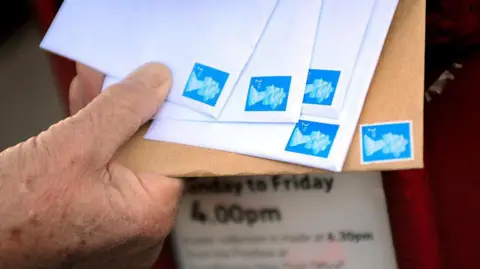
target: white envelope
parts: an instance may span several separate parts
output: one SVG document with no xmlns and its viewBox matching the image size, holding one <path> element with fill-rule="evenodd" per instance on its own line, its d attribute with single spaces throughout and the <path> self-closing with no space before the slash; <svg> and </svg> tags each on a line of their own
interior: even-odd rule
<svg viewBox="0 0 480 269">
<path fill-rule="evenodd" d="M 214 119 L 206 115 L 194 113 L 185 108 L 186 112 L 178 113 L 177 109 L 165 108 L 157 113 L 156 118 L 168 118 L 188 120 L 238 122 L 297 122 L 299 118 L 300 102 L 304 102 L 302 112 L 306 115 L 338 119 L 341 111 L 351 78 L 352 74 L 374 6 L 375 0 L 324 0 L 317 32 L 313 55 L 308 53 L 308 42 L 312 32 L 312 20 L 318 18 L 313 1 L 304 1 L 280 0 L 250 61 L 241 76 L 219 118 Z M 252 77 L 259 73 L 258 69 L 266 69 L 271 75 L 291 73 L 296 74 L 292 78 L 291 90 L 301 87 L 300 91 L 290 91 L 287 110 L 283 112 L 277 111 L 263 111 L 255 112 L 246 110 L 250 95 L 259 102 L 260 97 L 255 88 L 251 88 Z M 305 66 L 307 54 L 312 56 L 310 68 Z M 281 39 L 288 39 L 292 42 L 277 42 Z M 295 18 L 296 24 L 291 24 L 292 18 Z M 278 70 L 291 70 L 286 73 Z M 267 98 L 265 90 L 262 97 Z M 284 61 L 285 57 L 289 58 L 289 62 Z M 301 51 L 300 46 L 304 47 Z"/>
<path fill-rule="evenodd" d="M 344 107 L 338 120 L 323 118 L 304 116 L 297 126 L 293 124 L 273 124 L 198 122 L 163 118 L 155 120 L 144 138 L 221 150 L 298 164 L 335 171 L 341 171 L 372 79 L 397 5 L 399 0 L 378 0 L 373 11 L 373 14 L 352 75 L 349 92 L 344 101 Z M 178 114 L 189 113 L 173 104 L 166 104 L 165 109 L 177 109 Z M 304 145 L 304 152 L 296 151 L 292 145 Z"/>
<path fill-rule="evenodd" d="M 220 115 L 216 120 L 228 122 L 297 122 L 300 116 L 304 92 L 308 71 L 313 50 L 322 0 L 279 0 L 276 8 L 250 60 L 240 77 L 230 97 Z M 210 117 L 200 115 L 194 118 L 183 118 L 187 120 L 215 120 Z M 168 117 L 177 118 L 177 114 L 171 115 L 166 111 L 156 115 L 160 117 Z"/>
<path fill-rule="evenodd" d="M 305 92 L 302 114 L 314 116 L 318 116 L 338 119 L 351 79 L 352 74 L 371 16 L 376 0 L 324 0 L 314 51 L 311 63 L 311 67 Z"/>
<path fill-rule="evenodd" d="M 170 118 L 187 120 L 237 122 L 279 122 L 294 123 L 299 120 L 306 82 L 315 39 L 322 0 L 308 0 L 299 2 L 298 0 L 279 0 L 276 8 L 272 15 L 252 57 L 246 67 L 219 117 L 215 119 L 206 115 L 193 111 L 185 107 L 178 107 L 167 105 L 156 114 L 155 118 Z M 271 91 L 270 95 L 280 95 L 287 92 L 280 104 L 273 102 L 280 99 L 273 96 L 268 96 L 266 88 L 273 85 L 276 81 L 280 83 L 288 77 L 288 87 L 279 87 L 281 91 Z M 107 84 L 115 83 L 115 79 L 110 77 L 106 79 Z M 178 114 L 178 109 L 186 110 Z M 255 86 L 263 83 L 264 87 Z M 254 104 L 249 106 L 249 102 Z"/>
<path fill-rule="evenodd" d="M 172 70 L 174 83 L 168 100 L 214 117 L 218 117 L 241 73 L 252 54 L 276 5 L 277 0 L 229 0 L 225 1 L 213 0 L 194 1 L 190 0 L 100 0 L 98 1 L 68 1 L 64 3 L 41 45 L 42 48 L 88 65 L 112 76 L 123 77 L 144 63 L 152 61 L 166 63 Z"/>
</svg>

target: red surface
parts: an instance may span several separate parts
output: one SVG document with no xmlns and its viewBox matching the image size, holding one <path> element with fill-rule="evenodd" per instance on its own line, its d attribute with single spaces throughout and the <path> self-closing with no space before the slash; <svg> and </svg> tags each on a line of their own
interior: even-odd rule
<svg viewBox="0 0 480 269">
<path fill-rule="evenodd" d="M 480 84 L 477 78 L 480 76 L 480 53 L 465 53 L 480 41 L 480 0 L 428 0 L 427 59 L 427 81 L 434 77 L 454 60 L 464 64 L 464 68 L 456 72 L 457 79 L 449 85 L 444 94 L 436 98 L 426 106 L 425 119 L 425 158 L 426 168 L 422 170 L 384 173 L 384 182 L 397 257 L 400 269 L 465 269 L 480 268 L 480 234 L 476 231 L 480 226 L 480 126 Z M 74 64 L 58 57 L 52 57 L 52 65 L 57 74 L 64 98 L 68 100 L 68 86 L 75 73 Z M 51 1 L 43 0 L 35 0 L 40 19 L 45 28 L 49 25 L 55 12 Z M 171 248 L 167 246 L 155 268 L 174 269 L 174 263 Z"/>
<path fill-rule="evenodd" d="M 478 79 L 480 72 L 480 51 L 457 61 L 465 65 L 463 69 L 456 72 L 456 80 L 450 84 L 444 94 L 432 102 L 426 112 L 426 130 L 425 149 L 431 158 L 427 160 L 427 165 L 431 188 L 435 196 L 435 209 L 438 219 L 437 223 L 444 268 L 480 268 L 480 235 L 477 231 L 480 227 L 480 111 L 480 83 Z"/>
<path fill-rule="evenodd" d="M 435 269 L 440 268 L 440 258 L 435 209 L 432 190 L 430 188 L 429 180 L 424 170 L 414 170 L 410 171 L 384 173 L 384 186 L 387 199 L 393 238 L 397 256 L 397 262 L 400 269 Z"/>
</svg>

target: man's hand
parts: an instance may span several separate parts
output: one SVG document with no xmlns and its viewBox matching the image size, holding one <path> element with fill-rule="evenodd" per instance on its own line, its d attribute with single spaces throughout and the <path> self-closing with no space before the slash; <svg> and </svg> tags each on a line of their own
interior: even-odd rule
<svg viewBox="0 0 480 269">
<path fill-rule="evenodd" d="M 101 77 L 90 76 L 82 77 L 82 70 L 72 84 L 72 96 L 77 97 L 72 104 L 72 112 L 79 111 L 75 115 L 53 126 L 36 137 L 0 153 L 0 268 L 150 268 L 160 251 L 162 242 L 172 227 L 182 188 L 181 181 L 150 173 L 135 173 L 111 160 L 116 150 L 134 134 L 138 128 L 152 117 L 165 98 L 171 85 L 170 71 L 163 65 L 150 64 L 140 68 L 119 84 L 111 87 L 90 102 L 101 85 Z"/>
</svg>

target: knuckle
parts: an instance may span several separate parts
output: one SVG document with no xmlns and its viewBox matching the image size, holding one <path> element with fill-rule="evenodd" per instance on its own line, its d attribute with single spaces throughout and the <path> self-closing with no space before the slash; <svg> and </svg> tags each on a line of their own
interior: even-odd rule
<svg viewBox="0 0 480 269">
<path fill-rule="evenodd" d="M 45 134 L 41 134 L 42 138 L 48 146 L 47 147 L 55 148 L 58 161 L 65 165 L 70 167 L 78 165 L 83 165 L 87 167 L 98 161 L 101 156 L 100 151 L 101 153 L 101 146 L 92 134 L 92 133 L 96 128 L 95 115 L 91 115 L 90 113 L 82 113 L 82 117 L 77 117 L 75 116 L 62 121 L 52 126 Z"/>
<path fill-rule="evenodd" d="M 96 158 L 100 155 L 97 153 L 101 150 L 96 139 L 92 138 L 91 132 L 96 129 L 96 124 L 95 115 L 87 113 L 80 119 L 83 121 L 82 126 L 86 126 L 86 128 L 76 128 L 75 122 L 66 122 L 66 124 L 71 125 L 71 133 L 69 133 L 72 137 L 70 138 L 70 142 L 66 145 L 65 149 L 68 153 L 69 161 L 73 164 L 80 163 L 84 163 L 97 162 Z"/>
</svg>

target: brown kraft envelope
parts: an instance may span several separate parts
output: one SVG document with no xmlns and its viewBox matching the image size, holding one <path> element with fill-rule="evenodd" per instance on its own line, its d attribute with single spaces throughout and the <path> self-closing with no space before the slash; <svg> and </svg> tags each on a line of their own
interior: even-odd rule
<svg viewBox="0 0 480 269">
<path fill-rule="evenodd" d="M 391 27 L 373 80 L 362 113 L 359 124 L 367 124 L 394 121 L 412 121 L 414 154 L 414 159 L 409 161 L 362 165 L 361 161 L 360 144 L 358 128 L 351 145 L 344 167 L 343 171 L 369 171 L 406 169 L 423 167 L 423 110 L 425 26 L 426 0 L 400 0 L 393 22 Z M 150 172 L 156 172 L 164 175 L 180 177 L 282 174 L 297 174 L 319 172 L 321 170 L 231 153 L 177 144 L 144 140 L 143 136 L 148 128 L 147 124 L 117 153 L 116 160 L 135 171 Z"/>
</svg>

